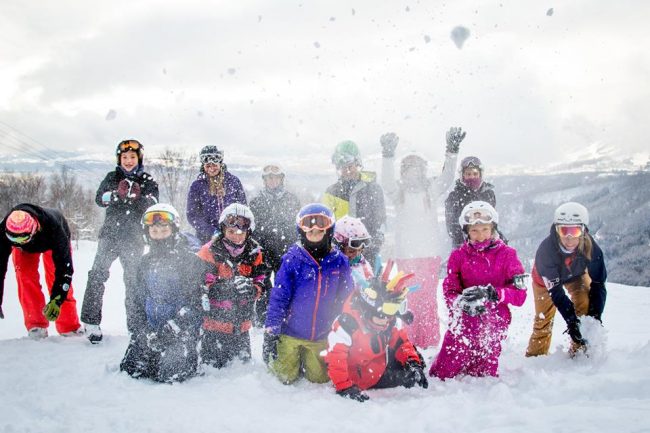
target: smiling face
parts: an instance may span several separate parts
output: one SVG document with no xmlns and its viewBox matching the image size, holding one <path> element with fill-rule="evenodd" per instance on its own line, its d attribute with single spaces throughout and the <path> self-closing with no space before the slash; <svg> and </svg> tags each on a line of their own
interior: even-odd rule
<svg viewBox="0 0 650 433">
<path fill-rule="evenodd" d="M 562 236 L 560 233 L 558 237 L 559 237 L 561 245 L 568 251 L 574 251 L 578 246 L 580 242 L 581 237 L 566 236 Z"/>
<path fill-rule="evenodd" d="M 120 154 L 120 165 L 124 170 L 129 172 L 138 166 L 138 156 L 135 151 L 129 150 Z"/>
<path fill-rule="evenodd" d="M 310 242 L 317 243 L 321 241 L 325 235 L 326 230 L 315 229 L 309 230 L 311 231 L 306 232 L 306 237 Z"/>
<path fill-rule="evenodd" d="M 463 170 L 463 180 L 480 179 L 481 177 L 481 173 L 479 169 L 474 167 L 469 167 Z"/>
<path fill-rule="evenodd" d="M 468 232 L 469 239 L 471 243 L 478 243 L 482 242 L 491 238 L 493 233 L 493 228 L 492 224 L 474 224 L 469 227 Z"/>
<path fill-rule="evenodd" d="M 246 241 L 247 231 L 244 231 L 236 227 L 226 227 L 224 233 L 224 237 L 231 242 L 236 245 L 241 245 Z"/>
<path fill-rule="evenodd" d="M 209 177 L 213 177 L 218 175 L 221 171 L 221 164 L 219 163 L 204 163 L 203 166 L 205 172 Z"/>
</svg>

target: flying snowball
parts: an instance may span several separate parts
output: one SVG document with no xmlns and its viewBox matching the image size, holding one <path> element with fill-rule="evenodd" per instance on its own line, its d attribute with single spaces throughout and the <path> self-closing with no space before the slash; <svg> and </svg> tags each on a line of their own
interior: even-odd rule
<svg viewBox="0 0 650 433">
<path fill-rule="evenodd" d="M 469 37 L 470 33 L 468 29 L 462 26 L 456 26 L 451 32 L 450 36 L 453 42 L 454 42 L 458 49 L 462 49 L 463 44 L 467 39 Z"/>
</svg>

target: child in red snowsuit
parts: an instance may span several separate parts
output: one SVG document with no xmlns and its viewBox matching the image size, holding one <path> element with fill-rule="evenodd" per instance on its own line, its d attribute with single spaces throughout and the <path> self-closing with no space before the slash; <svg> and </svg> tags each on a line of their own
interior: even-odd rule
<svg viewBox="0 0 650 433">
<path fill-rule="evenodd" d="M 18 286 L 18 293 L 24 316 L 24 322 L 30 338 L 46 338 L 49 321 L 55 321 L 56 330 L 63 335 L 80 335 L 80 324 L 76 309 L 76 303 L 71 285 L 73 269 L 70 240 L 70 230 L 64 216 L 57 210 L 25 203 L 15 206 L 0 224 L 0 306 L 9 256 L 13 254 L 13 259 Z M 39 263 L 42 254 L 46 280 L 51 300 L 46 305 L 40 284 Z M 4 317 L 0 307 L 0 318 Z"/>
<path fill-rule="evenodd" d="M 403 284 L 411 276 L 399 273 L 390 282 L 386 281 L 392 265 L 390 261 L 384 279 L 374 278 L 370 287 L 361 288 L 353 292 L 345 303 L 342 314 L 337 317 L 328 338 L 328 347 L 325 359 L 328 366 L 328 373 L 339 395 L 362 402 L 370 398 L 362 390 L 402 386 L 408 388 L 418 385 L 426 389 L 428 384 L 424 371 L 424 362 L 402 327 L 402 317 L 406 320 L 410 316 L 405 307 L 408 288 Z"/>
</svg>

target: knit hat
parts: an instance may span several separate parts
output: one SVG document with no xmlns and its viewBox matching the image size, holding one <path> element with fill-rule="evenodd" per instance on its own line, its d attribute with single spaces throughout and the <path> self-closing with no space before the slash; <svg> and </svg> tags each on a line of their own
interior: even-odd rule
<svg viewBox="0 0 650 433">
<path fill-rule="evenodd" d="M 5 225 L 7 231 L 16 234 L 27 234 L 32 235 L 39 229 L 39 223 L 33 216 L 26 212 L 21 210 L 16 210 L 11 212 L 6 219 Z"/>
</svg>

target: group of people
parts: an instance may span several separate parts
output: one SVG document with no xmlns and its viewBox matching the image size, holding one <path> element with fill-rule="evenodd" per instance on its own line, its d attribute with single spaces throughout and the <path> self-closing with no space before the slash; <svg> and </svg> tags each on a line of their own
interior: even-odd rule
<svg viewBox="0 0 650 433">
<path fill-rule="evenodd" d="M 263 357 L 271 372 L 287 385 L 302 376 L 315 383 L 333 382 L 338 394 L 359 401 L 367 400 L 366 388 L 428 386 L 421 349 L 440 347 L 428 373 L 443 380 L 461 375 L 497 376 L 499 355 L 511 321 L 510 306 L 522 306 L 526 297 L 526 271 L 500 230 L 493 186 L 483 180 L 482 162 L 474 155 L 461 160 L 458 180 L 445 201 L 446 228 L 453 245 L 442 290 L 450 317 L 441 343 L 436 292 L 444 248 L 438 234 L 437 207 L 454 180 L 460 144 L 466 135 L 460 128 L 451 128 L 446 137 L 445 159 L 440 177 L 428 178 L 426 158 L 412 152 L 399 161 L 399 178 L 395 174 L 395 153 L 400 139 L 393 132 L 381 135 L 382 169 L 380 183 L 373 172 L 363 171 L 359 148 L 353 141 L 340 142 L 331 158 L 340 178 L 326 190 L 321 202 L 300 206 L 298 198 L 284 187 L 285 172 L 277 165 L 266 165 L 261 172 L 265 187 L 248 203 L 241 181 L 226 168 L 223 151 L 209 145 L 200 150 L 200 173 L 188 192 L 186 217 L 196 234 L 182 232 L 180 215 L 172 205 L 159 203 L 158 185 L 144 169 L 142 144 L 136 140 L 121 141 L 116 148 L 116 169 L 108 173 L 97 190 L 96 203 L 107 211 L 99 236 L 96 257 L 90 270 L 79 321 L 72 286 L 73 269 L 68 225 L 61 212 L 30 204 L 16 205 L 0 223 L 0 307 L 8 259 L 12 254 L 26 327 L 31 338 L 45 338 L 50 320 L 62 336 L 85 335 L 94 345 L 101 342 L 102 299 L 111 264 L 119 257 L 124 273 L 126 317 L 130 340 L 120 368 L 132 376 L 168 382 L 192 378 L 201 363 L 221 369 L 233 360 L 249 361 L 251 357 L 250 331 L 254 325 L 264 329 Z M 535 307 L 534 325 L 526 356 L 548 354 L 555 311 L 559 310 L 567 325 L 573 355 L 589 346 L 580 329 L 580 317 L 587 315 L 601 321 L 606 298 L 604 255 L 588 230 L 588 210 L 576 202 L 567 202 L 557 207 L 549 236 L 540 244 L 531 273 Z M 383 263 L 380 256 L 386 225 L 385 196 L 395 206 L 393 258 Z M 41 291 L 37 264 L 42 253 L 50 299 L 47 305 Z"/>
</svg>

